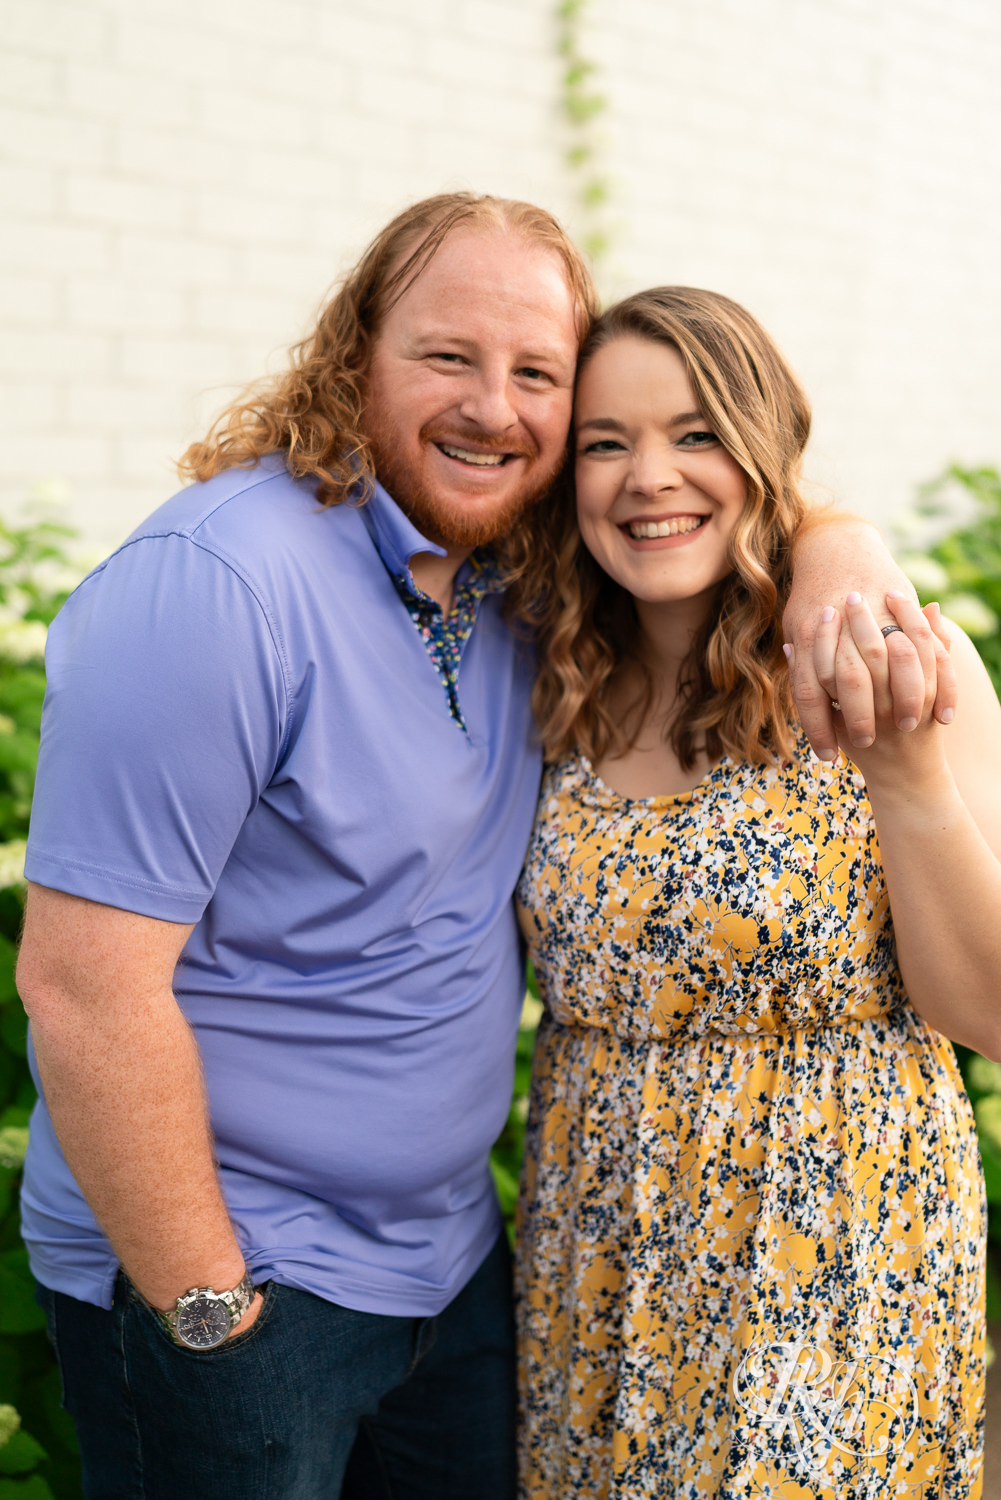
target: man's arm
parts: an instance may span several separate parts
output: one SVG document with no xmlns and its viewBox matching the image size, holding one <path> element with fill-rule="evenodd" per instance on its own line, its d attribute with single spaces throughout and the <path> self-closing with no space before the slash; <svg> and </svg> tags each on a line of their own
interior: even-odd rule
<svg viewBox="0 0 1001 1500">
<path fill-rule="evenodd" d="M 223 1292 L 238 1285 L 246 1269 L 218 1184 L 197 1045 L 171 990 L 174 968 L 192 927 L 145 917 L 32 884 L 29 891 L 17 982 L 27 1011 L 47 1105 L 70 1169 L 134 1285 L 153 1306 L 169 1309 L 180 1295 L 198 1284 Z M 242 1330 L 257 1318 L 259 1296 L 238 1327 Z"/>
<path fill-rule="evenodd" d="M 845 600 L 855 590 L 867 600 L 880 626 L 894 623 L 884 599 L 893 590 L 915 599 L 913 587 L 893 558 L 875 527 L 859 518 L 838 512 L 811 511 L 798 529 L 793 548 L 793 584 L 783 618 L 785 637 L 793 646 L 791 678 L 793 696 L 806 733 L 816 754 L 823 760 L 836 760 L 838 745 L 830 699 L 839 700 L 852 743 L 862 748 L 874 740 L 876 729 L 871 678 L 846 624 L 842 629 L 835 654 L 817 640 L 823 608 L 834 607 L 845 620 Z M 915 727 L 921 715 L 925 692 L 924 672 L 914 647 L 903 632 L 893 632 L 887 639 L 894 718 L 898 728 Z M 942 723 L 950 723 L 956 706 L 956 687 L 945 647 L 938 651 L 939 688 L 935 703 L 935 717 Z"/>
</svg>

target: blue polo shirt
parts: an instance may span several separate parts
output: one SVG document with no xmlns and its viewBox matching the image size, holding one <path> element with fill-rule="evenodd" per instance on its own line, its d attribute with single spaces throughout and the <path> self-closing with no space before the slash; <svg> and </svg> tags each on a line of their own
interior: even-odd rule
<svg viewBox="0 0 1001 1500">
<path fill-rule="evenodd" d="M 223 1191 L 251 1272 L 363 1311 L 426 1316 L 443 1308 L 482 1262 L 501 1226 L 487 1156 L 507 1114 L 524 973 L 511 899 L 530 830 L 541 769 L 530 718 L 531 654 L 505 626 L 497 593 L 480 598 L 475 626 L 462 647 L 456 686 L 461 724 L 395 583 L 417 551 L 435 551 L 379 486 L 367 506 L 318 507 L 312 482 L 292 479 L 278 457 L 186 489 L 169 501 L 75 591 L 51 628 L 47 651 L 48 687 L 26 869 L 29 881 L 156 918 L 195 925 L 175 974 L 175 994 L 200 1043 Z M 36 1277 L 48 1287 L 108 1307 L 118 1264 L 67 1167 L 42 1098 L 33 1116 L 23 1195 L 23 1231 Z"/>
</svg>

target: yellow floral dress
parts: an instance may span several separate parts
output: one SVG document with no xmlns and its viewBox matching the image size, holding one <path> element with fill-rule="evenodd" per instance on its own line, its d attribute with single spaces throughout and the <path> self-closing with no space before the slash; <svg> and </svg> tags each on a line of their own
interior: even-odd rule
<svg viewBox="0 0 1001 1500">
<path fill-rule="evenodd" d="M 546 1005 L 536 1049 L 518 1244 L 522 1496 L 527 1500 L 709 1500 L 923 1500 L 979 1496 L 982 1441 L 985 1203 L 974 1124 L 949 1043 L 918 1018 L 902 989 L 879 854 L 864 785 L 852 768 L 812 762 L 804 741 L 799 760 L 765 768 L 725 759 L 690 793 L 634 801 L 612 792 L 580 757 L 548 769 L 519 896 L 520 917 Z"/>
</svg>

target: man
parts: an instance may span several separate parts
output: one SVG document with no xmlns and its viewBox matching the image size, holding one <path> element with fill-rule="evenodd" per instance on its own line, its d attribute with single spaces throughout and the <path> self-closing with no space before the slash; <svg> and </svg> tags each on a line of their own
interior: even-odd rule
<svg viewBox="0 0 1001 1500">
<path fill-rule="evenodd" d="M 19 974 L 44 1098 L 34 1117 L 24 1193 L 24 1228 L 83 1448 L 86 1494 L 109 1500 L 425 1496 L 486 1500 L 512 1494 L 511 1332 L 505 1250 L 486 1157 L 506 1115 L 523 976 L 510 899 L 530 827 L 540 768 L 529 716 L 531 656 L 503 619 L 498 558 L 513 558 L 565 454 L 577 344 L 595 304 L 580 256 L 547 214 L 528 206 L 458 193 L 416 205 L 380 234 L 281 378 L 231 410 L 185 461 L 198 483 L 166 503 L 74 595 L 50 633 L 49 688 L 26 875 L 31 883 Z M 846 522 L 798 551 L 799 614 L 806 619 L 871 572 L 876 597 L 901 579 L 869 529 Z M 801 694 L 816 743 L 833 746 L 829 707 L 800 635 Z M 847 652 L 835 685 L 848 721 L 868 734 L 865 677 Z M 899 717 L 911 712 L 918 687 L 906 650 L 898 661 Z"/>
</svg>

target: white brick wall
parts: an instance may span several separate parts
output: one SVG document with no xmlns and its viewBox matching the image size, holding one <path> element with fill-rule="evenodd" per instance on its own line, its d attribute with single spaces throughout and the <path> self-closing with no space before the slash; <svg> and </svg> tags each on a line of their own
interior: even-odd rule
<svg viewBox="0 0 1001 1500">
<path fill-rule="evenodd" d="M 0 199 L 0 506 L 10 510 L 36 480 L 60 476 L 71 486 L 74 517 L 97 545 L 113 544 L 174 487 L 170 464 L 233 389 L 275 363 L 303 330 L 324 291 L 381 224 L 405 202 L 456 185 L 532 198 L 574 218 L 562 166 L 552 0 L 132 0 L 0 0 Z M 884 516 L 948 458 L 1001 461 L 998 287 L 1001 11 L 994 0 L 592 0 L 587 43 L 611 106 L 600 122 L 612 184 L 616 247 L 604 277 L 610 294 L 662 280 L 711 285 L 744 299 L 779 335 L 815 396 L 818 419 L 812 469 L 852 504 Z"/>
<path fill-rule="evenodd" d="M 1001 105 L 995 83 L 1001 69 L 1001 6 L 986 0 L 628 0 L 594 7 L 590 49 L 605 61 L 605 88 L 614 104 L 607 127 L 620 234 L 613 275 L 615 293 L 663 280 L 716 287 L 746 302 L 779 337 L 812 393 L 817 417 L 809 470 L 850 505 L 886 518 L 949 459 L 1001 463 L 1001 283 L 997 271 L 1001 226 Z"/>
</svg>

